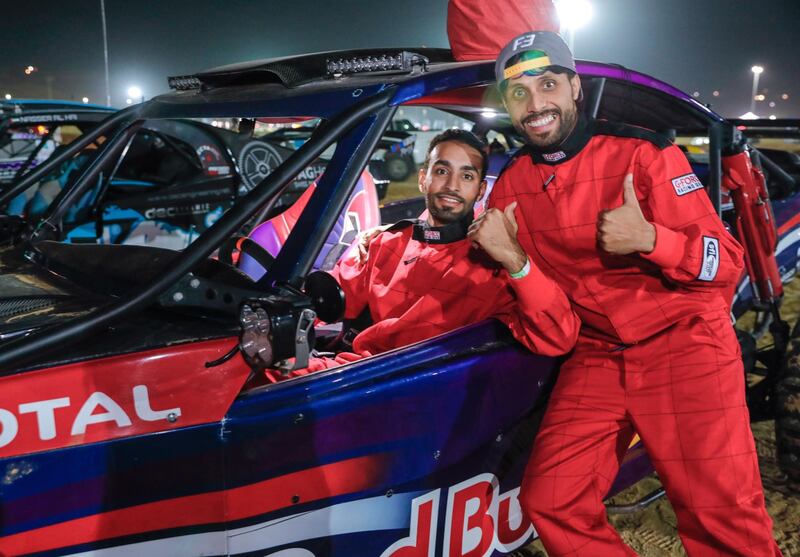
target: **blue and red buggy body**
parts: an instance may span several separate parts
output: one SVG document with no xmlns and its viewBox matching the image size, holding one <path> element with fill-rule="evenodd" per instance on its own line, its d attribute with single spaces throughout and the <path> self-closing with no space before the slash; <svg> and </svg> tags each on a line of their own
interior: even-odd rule
<svg viewBox="0 0 800 557">
<path fill-rule="evenodd" d="M 72 245 L 59 242 L 58 220 L 66 211 L 56 203 L 37 224 L 6 217 L 0 263 L 0 460 L 0 553 L 7 555 L 218 555 L 427 557 L 503 555 L 523 545 L 536 535 L 515 497 L 559 361 L 527 352 L 497 322 L 487 321 L 344 366 L 271 385 L 244 355 L 247 324 L 239 309 L 256 299 L 276 329 L 312 303 L 302 281 L 314 267 L 323 266 L 333 230 L 345 230 L 341 220 L 373 151 L 398 106 L 417 105 L 440 108 L 474 121 L 476 131 L 509 130 L 508 119 L 482 117 L 487 108 L 503 111 L 493 93 L 491 62 L 453 63 L 444 52 L 430 51 L 407 68 L 358 74 L 323 74 L 329 58 L 364 58 L 361 53 L 336 53 L 219 69 L 173 81 L 180 90 L 115 114 L 97 133 L 116 130 L 70 196 L 77 199 L 104 165 L 113 163 L 126 139 L 145 119 L 241 116 L 247 118 L 317 117 L 325 121 L 300 148 L 245 194 L 182 253 L 142 246 Z M 711 135 L 711 154 L 696 166 L 722 213 L 724 140 L 714 133 L 725 121 L 688 96 L 655 79 L 615 66 L 580 64 L 588 114 L 682 135 Z M 335 151 L 291 227 L 283 230 L 265 274 L 255 280 L 211 256 L 334 143 Z M 796 194 L 776 203 L 777 260 L 787 281 L 796 267 L 800 236 Z M 641 444 L 632 444 L 610 495 L 653 472 Z M 735 315 L 769 302 L 745 275 L 736 294 Z M 261 348 L 293 356 L 294 348 L 271 342 Z M 19 187 L 29 187 L 48 170 L 34 169 Z M 291 77 L 280 72 L 287 62 L 296 67 Z M 0 204 L 7 203 L 14 191 L 0 195 Z"/>
</svg>

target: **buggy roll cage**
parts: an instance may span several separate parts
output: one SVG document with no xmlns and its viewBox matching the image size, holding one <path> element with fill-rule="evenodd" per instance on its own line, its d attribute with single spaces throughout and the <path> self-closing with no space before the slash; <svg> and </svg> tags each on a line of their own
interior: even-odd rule
<svg viewBox="0 0 800 557">
<path fill-rule="evenodd" d="M 261 65 L 229 71 L 211 71 L 205 83 L 203 73 L 185 78 L 191 89 L 163 95 L 113 114 L 99 126 L 70 144 L 63 152 L 24 176 L 22 180 L 0 195 L 0 207 L 101 136 L 116 129 L 114 137 L 103 145 L 99 155 L 73 184 L 56 199 L 28 239 L 30 259 L 37 260 L 35 241 L 49 238 L 57 230 L 61 214 L 91 182 L 147 118 L 303 116 L 314 115 L 324 120 L 311 138 L 241 199 L 181 254 L 167 272 L 152 283 L 65 324 L 54 325 L 11 340 L 0 347 L 0 376 L 6 375 L 42 353 L 89 336 L 122 317 L 144 309 L 212 253 L 225 240 L 241 228 L 254 213 L 277 196 L 309 164 L 333 143 L 337 144 L 334 154 L 307 206 L 269 271 L 256 285 L 265 289 L 280 281 L 298 284 L 311 268 L 313 261 L 398 105 L 405 104 L 447 105 L 460 103 L 480 109 L 494 80 L 493 62 L 454 63 L 443 61 L 422 67 L 416 66 L 404 75 L 382 72 L 324 79 L 312 79 L 287 87 Z M 603 99 L 611 80 L 621 80 L 628 88 L 654 89 L 679 102 L 709 125 L 712 155 L 710 192 L 718 210 L 721 173 L 719 162 L 723 150 L 724 120 L 689 96 L 663 82 L 619 66 L 583 62 L 578 64 L 578 72 L 597 82 L 586 98 L 591 115 L 602 115 Z M 296 57 L 301 66 L 308 57 Z M 441 60 L 441 51 L 436 51 L 434 59 Z M 315 56 L 314 64 L 319 64 L 320 55 Z"/>
<path fill-rule="evenodd" d="M 17 126 L 32 126 L 43 125 L 49 128 L 47 132 L 24 163 L 20 167 L 9 182 L 12 185 L 23 176 L 53 133 L 58 125 L 74 125 L 82 130 L 88 124 L 96 124 L 102 122 L 117 110 L 106 106 L 62 101 L 14 100 L 0 102 L 0 134 L 4 133 L 11 128 Z"/>
<path fill-rule="evenodd" d="M 277 195 L 300 172 L 343 134 L 347 134 L 346 143 L 358 144 L 356 155 L 343 162 L 344 156 L 335 154 L 330 166 L 338 162 L 346 178 L 357 178 L 371 151 L 395 110 L 386 105 L 394 91 L 390 89 L 367 98 L 348 109 L 330 122 L 228 211 L 195 242 L 185 249 L 166 273 L 152 283 L 121 299 L 107 304 L 96 311 L 63 324 L 44 328 L 25 337 L 10 340 L 0 351 L 0 376 L 13 373 L 12 368 L 29 360 L 33 356 L 70 342 L 85 338 L 125 315 L 143 309 L 214 251 L 219 244 L 242 227 L 255 211 Z M 115 148 L 120 148 L 130 130 L 141 125 L 141 110 L 133 113 L 137 118 L 118 134 L 105 151 L 84 174 L 74 187 L 73 191 L 89 180 L 92 172 L 98 172 Z M 308 273 L 314 258 L 306 254 L 294 265 L 287 265 L 285 256 L 282 269 L 272 269 L 261 283 L 280 278 L 286 280 L 293 278 L 285 275 L 288 270 Z M 336 196 L 329 192 L 328 199 L 309 204 L 309 209 L 321 211 L 327 208 L 328 202 L 338 202 L 341 209 L 355 180 L 348 187 L 333 188 L 346 191 Z M 336 219 L 330 217 L 319 222 L 330 231 Z M 315 243 L 312 238 L 311 245 L 321 245 L 325 237 L 320 234 Z M 301 229 L 305 223 L 302 218 L 295 230 Z M 276 267 L 281 261 L 280 256 L 276 261 Z"/>
</svg>

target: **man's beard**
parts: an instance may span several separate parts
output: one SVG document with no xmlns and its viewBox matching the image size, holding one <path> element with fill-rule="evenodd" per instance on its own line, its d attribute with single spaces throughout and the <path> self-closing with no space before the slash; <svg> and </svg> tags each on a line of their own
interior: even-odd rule
<svg viewBox="0 0 800 557">
<path fill-rule="evenodd" d="M 514 124 L 516 130 L 529 145 L 537 149 L 546 149 L 558 146 L 566 139 L 573 129 L 578 118 L 577 106 L 573 106 L 571 110 L 565 112 L 559 109 L 549 109 L 535 114 L 531 114 L 522 119 L 522 121 Z M 530 121 L 539 119 L 548 114 L 556 114 L 558 117 L 559 125 L 556 131 L 544 138 L 538 137 L 531 134 L 525 124 Z"/>
<path fill-rule="evenodd" d="M 465 217 L 468 213 L 472 211 L 474 203 L 470 203 L 461 196 L 450 192 L 445 193 L 439 192 L 443 195 L 447 195 L 451 197 L 455 197 L 461 200 L 463 209 L 459 212 L 450 207 L 437 207 L 435 204 L 437 194 L 428 193 L 426 196 L 426 207 L 431 217 L 440 223 L 445 224 L 450 224 L 458 221 Z"/>
</svg>

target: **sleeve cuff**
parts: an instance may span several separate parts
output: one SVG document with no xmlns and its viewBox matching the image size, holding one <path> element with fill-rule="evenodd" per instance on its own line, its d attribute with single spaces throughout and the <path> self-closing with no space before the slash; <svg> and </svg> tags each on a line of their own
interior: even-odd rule
<svg viewBox="0 0 800 557">
<path fill-rule="evenodd" d="M 655 247 L 651 252 L 639 254 L 644 258 L 658 265 L 663 268 L 674 268 L 678 266 L 683 257 L 685 246 L 687 239 L 682 233 L 676 232 L 668 228 L 656 223 L 651 223 L 655 227 L 656 233 Z"/>
<path fill-rule="evenodd" d="M 537 312 L 549 306 L 555 297 L 557 287 L 550 279 L 545 276 L 529 257 L 530 265 L 530 270 L 527 275 L 519 279 L 513 279 L 508 272 L 505 272 L 509 275 L 508 282 L 512 287 L 521 306 L 525 309 Z"/>
</svg>

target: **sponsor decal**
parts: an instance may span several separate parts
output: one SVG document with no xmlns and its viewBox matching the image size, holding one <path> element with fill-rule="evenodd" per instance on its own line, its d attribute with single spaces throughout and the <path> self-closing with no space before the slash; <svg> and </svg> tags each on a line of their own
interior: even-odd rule
<svg viewBox="0 0 800 557">
<path fill-rule="evenodd" d="M 49 115 L 36 115 L 13 117 L 10 122 L 15 124 L 19 123 L 32 123 L 55 122 L 65 122 L 76 121 L 79 119 L 77 114 L 53 114 Z"/>
<path fill-rule="evenodd" d="M 485 472 L 449 488 L 446 501 L 446 516 L 443 528 L 443 557 L 487 557 L 494 552 L 508 553 L 523 545 L 535 535 L 534 527 L 525 516 L 518 501 L 519 487 L 504 493 L 499 493 L 499 480 L 492 474 Z M 409 536 L 398 541 L 384 551 L 380 557 L 435 557 L 440 490 L 435 490 L 414 499 L 412 503 Z"/>
<path fill-rule="evenodd" d="M 566 152 L 562 151 L 551 153 L 543 153 L 542 156 L 543 159 L 549 162 L 556 162 L 565 158 L 566 158 Z"/>
<path fill-rule="evenodd" d="M 215 166 L 213 165 L 208 167 L 207 171 L 208 175 L 213 176 L 224 176 L 229 175 L 231 170 L 229 166 Z"/>
<path fill-rule="evenodd" d="M 697 280 L 706 281 L 713 281 L 717 274 L 719 266 L 719 242 L 717 238 L 703 236 L 703 258 L 700 273 Z"/>
<path fill-rule="evenodd" d="M 275 147 L 263 141 L 255 140 L 244 146 L 239 155 L 239 164 L 241 171 L 243 184 L 245 187 L 241 193 L 245 193 L 250 190 L 270 174 L 279 166 L 283 159 Z"/>
<path fill-rule="evenodd" d="M 110 396 L 100 391 L 94 392 L 81 404 L 79 410 L 72 420 L 69 430 L 69 436 L 84 436 L 89 425 L 107 422 L 114 422 L 118 428 L 128 427 L 132 425 L 131 417 L 148 422 L 164 420 L 174 421 L 181 416 L 181 408 L 177 407 L 155 411 L 151 406 L 147 385 L 135 385 L 132 390 L 133 412 L 127 411 Z M 36 426 L 39 440 L 44 441 L 55 439 L 57 434 L 56 410 L 73 406 L 70 396 L 51 399 L 34 401 L 18 405 L 16 414 L 10 410 L 0 407 L 0 447 L 4 447 L 14 441 L 19 431 L 19 414 L 34 414 L 36 418 Z"/>
<path fill-rule="evenodd" d="M 162 219 L 187 215 L 206 215 L 211 209 L 210 203 L 200 203 L 188 206 L 168 207 L 157 207 L 146 209 L 144 213 L 145 218 L 151 220 Z"/>
<path fill-rule="evenodd" d="M 441 232 L 437 230 L 425 230 L 424 232 L 424 236 L 425 240 L 434 240 L 436 241 L 441 240 Z"/>
<path fill-rule="evenodd" d="M 231 339 L 219 339 L 69 364 L 0 378 L 0 458 L 89 443 L 217 421 L 222 418 L 250 372 L 249 366 L 235 359 L 209 370 L 204 369 L 204 363 L 218 358 L 229 350 Z M 203 394 L 211 391 L 219 394 L 212 402 Z"/>
<path fill-rule="evenodd" d="M 672 179 L 672 184 L 678 196 L 681 196 L 704 187 L 698 178 L 694 173 L 691 173 Z"/>
<path fill-rule="evenodd" d="M 312 182 L 316 180 L 324 173 L 325 167 L 324 165 L 313 165 L 306 168 L 298 174 L 296 181 L 300 182 L 304 181 L 308 182 Z"/>
</svg>

